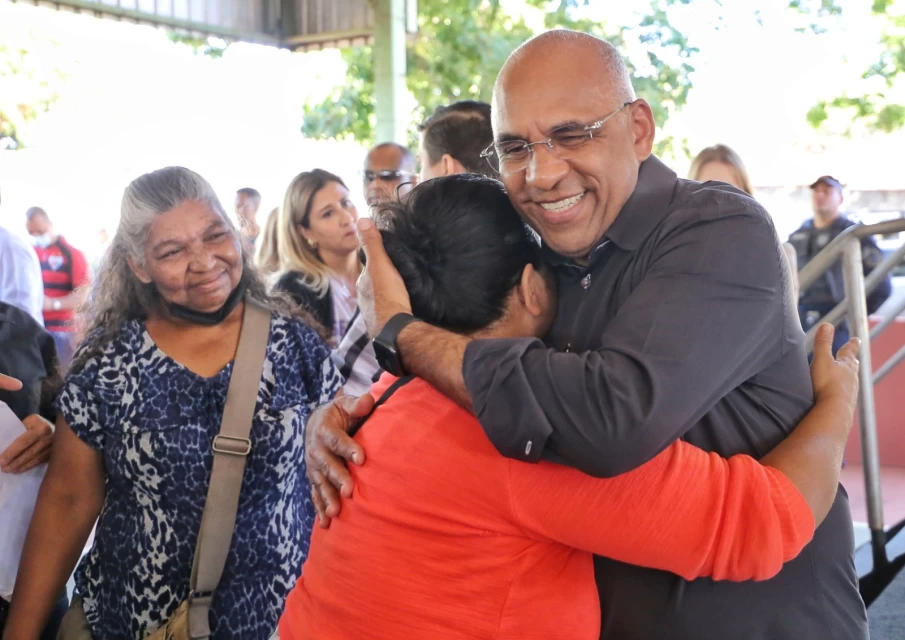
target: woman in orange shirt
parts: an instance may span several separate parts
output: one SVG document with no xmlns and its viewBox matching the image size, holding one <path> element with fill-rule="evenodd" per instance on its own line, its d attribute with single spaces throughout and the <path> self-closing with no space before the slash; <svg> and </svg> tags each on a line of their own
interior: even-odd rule
<svg viewBox="0 0 905 640">
<path fill-rule="evenodd" d="M 316 527 L 302 575 L 289 597 L 279 631 L 281 640 L 359 638 L 389 639 L 548 638 L 591 640 L 599 637 L 600 613 L 591 554 L 675 573 L 687 579 L 706 576 L 719 580 L 766 580 L 800 552 L 832 505 L 857 390 L 856 344 L 850 344 L 834 362 L 825 330 L 812 367 L 817 404 L 796 430 L 760 462 L 742 454 L 726 460 L 679 440 L 643 466 L 613 479 L 596 478 L 554 463 L 529 464 L 505 458 L 494 449 L 476 419 L 423 380 L 383 378 L 371 392 L 384 400 L 355 436 L 369 454 L 365 464 L 349 468 L 357 490 L 327 531 Z M 429 181 L 417 187 L 403 203 L 385 210 L 381 219 L 386 250 L 405 281 L 416 316 L 432 324 L 479 337 L 543 336 L 555 310 L 554 284 L 541 263 L 539 247 L 511 205 L 499 182 L 475 176 L 457 176 Z"/>
</svg>

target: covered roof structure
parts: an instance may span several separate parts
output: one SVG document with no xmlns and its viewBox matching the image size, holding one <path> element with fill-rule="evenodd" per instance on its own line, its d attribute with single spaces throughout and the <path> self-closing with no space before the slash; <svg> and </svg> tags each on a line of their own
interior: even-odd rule
<svg viewBox="0 0 905 640">
<path fill-rule="evenodd" d="M 37 5 L 92 15 L 102 18 L 149 24 L 179 32 L 261 44 L 302 51 L 325 48 L 373 45 L 375 62 L 377 132 L 380 139 L 404 142 L 405 116 L 401 109 L 405 88 L 405 37 L 417 31 L 417 0 L 18 0 Z"/>
</svg>

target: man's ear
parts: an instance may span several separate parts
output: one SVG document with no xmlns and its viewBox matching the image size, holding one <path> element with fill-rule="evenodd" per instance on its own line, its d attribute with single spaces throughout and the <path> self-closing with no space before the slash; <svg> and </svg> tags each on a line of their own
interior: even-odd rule
<svg viewBox="0 0 905 640">
<path fill-rule="evenodd" d="M 444 176 L 447 176 L 463 174 L 468 172 L 463 165 L 449 154 L 444 154 L 441 159 L 443 166 Z"/>
<path fill-rule="evenodd" d="M 628 108 L 631 128 L 634 138 L 635 155 L 639 162 L 642 162 L 651 156 L 656 130 L 656 124 L 649 104 L 644 99 L 637 99 Z"/>
<path fill-rule="evenodd" d="M 128 257 L 127 261 L 130 268 L 135 275 L 141 282 L 145 284 L 149 284 L 153 281 L 152 279 L 145 269 L 140 266 L 134 261 L 132 257 Z"/>
</svg>

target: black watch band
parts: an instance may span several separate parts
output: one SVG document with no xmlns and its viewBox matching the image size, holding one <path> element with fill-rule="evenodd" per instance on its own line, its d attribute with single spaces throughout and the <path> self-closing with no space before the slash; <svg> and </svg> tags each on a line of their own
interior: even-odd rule
<svg viewBox="0 0 905 640">
<path fill-rule="evenodd" d="M 373 344 L 378 363 L 382 369 L 395 376 L 399 377 L 405 374 L 398 348 L 397 339 L 400 332 L 407 326 L 418 319 L 408 313 L 398 313 L 389 320 L 380 332 L 374 339 Z"/>
</svg>

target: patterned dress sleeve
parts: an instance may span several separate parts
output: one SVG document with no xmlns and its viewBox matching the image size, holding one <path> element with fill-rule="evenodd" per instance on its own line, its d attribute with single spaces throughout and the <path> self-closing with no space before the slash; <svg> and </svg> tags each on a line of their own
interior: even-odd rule
<svg viewBox="0 0 905 640">
<path fill-rule="evenodd" d="M 93 390 L 90 378 L 86 373 L 91 363 L 82 371 L 66 378 L 57 401 L 58 414 L 63 416 L 71 430 L 84 442 L 101 453 L 104 448 L 104 430 L 101 425 L 99 401 Z"/>
<path fill-rule="evenodd" d="M 342 376 L 330 357 L 330 349 L 314 329 L 299 320 L 294 320 L 293 327 L 299 340 L 300 350 L 302 382 L 307 391 L 308 407 L 311 411 L 334 398 L 344 382 Z"/>
</svg>

